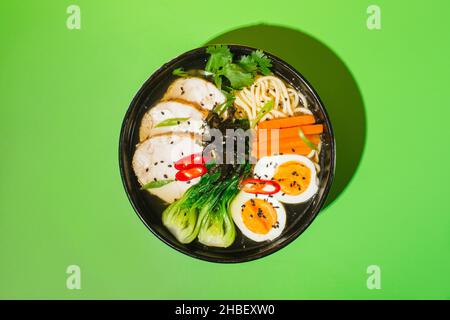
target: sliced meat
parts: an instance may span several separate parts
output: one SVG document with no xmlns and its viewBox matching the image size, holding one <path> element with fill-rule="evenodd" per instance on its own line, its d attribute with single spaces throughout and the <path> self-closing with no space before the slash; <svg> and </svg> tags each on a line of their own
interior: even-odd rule
<svg viewBox="0 0 450 320">
<path fill-rule="evenodd" d="M 177 171 L 173 166 L 176 161 L 183 157 L 194 153 L 198 153 L 202 152 L 201 143 L 195 140 L 190 135 L 184 134 L 178 134 L 176 135 L 161 135 L 152 137 L 143 142 L 138 145 L 133 157 L 132 165 L 135 173 L 140 184 L 144 185 L 152 181 L 169 180 L 175 180 L 175 175 Z M 188 182 L 174 181 L 158 188 L 146 189 L 151 193 L 157 196 L 166 202 L 171 203 L 182 196 L 187 189 L 194 184 L 198 183 L 199 177 Z"/>
<path fill-rule="evenodd" d="M 190 132 L 198 134 L 202 133 L 205 126 L 204 118 L 206 117 L 206 112 L 201 112 L 193 106 L 189 104 L 175 101 L 164 101 L 159 103 L 148 111 L 144 116 L 142 120 L 139 134 L 141 142 L 154 135 L 169 133 L 185 133 Z M 157 125 L 167 120 L 177 118 L 189 118 L 185 121 L 175 122 L 174 125 L 168 126 L 157 127 Z"/>
<path fill-rule="evenodd" d="M 212 110 L 214 106 L 219 105 L 225 102 L 226 98 L 222 92 L 212 83 L 200 78 L 191 77 L 189 78 L 180 78 L 176 80 L 169 86 L 163 98 L 164 100 L 179 99 L 194 103 L 207 110 Z"/>
</svg>

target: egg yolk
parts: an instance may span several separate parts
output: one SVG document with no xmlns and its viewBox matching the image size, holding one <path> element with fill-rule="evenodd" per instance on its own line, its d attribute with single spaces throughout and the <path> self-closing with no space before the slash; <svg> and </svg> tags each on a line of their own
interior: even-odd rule
<svg viewBox="0 0 450 320">
<path fill-rule="evenodd" d="M 244 203 L 242 207 L 241 212 L 243 222 L 248 229 L 253 232 L 257 234 L 266 234 L 274 227 L 278 224 L 277 219 L 277 213 L 275 209 L 272 204 L 267 201 L 260 199 L 256 198 L 252 198 Z"/>
<path fill-rule="evenodd" d="M 281 192 L 293 196 L 298 195 L 305 191 L 310 183 L 311 177 L 311 170 L 307 166 L 300 162 L 296 161 L 288 161 L 278 166 L 274 175 L 274 181 L 278 182 L 281 188 Z"/>
</svg>

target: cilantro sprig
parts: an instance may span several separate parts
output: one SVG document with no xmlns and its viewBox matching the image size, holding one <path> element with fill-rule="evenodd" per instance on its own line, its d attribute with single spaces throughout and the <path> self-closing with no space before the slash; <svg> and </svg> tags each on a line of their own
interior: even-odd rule
<svg viewBox="0 0 450 320">
<path fill-rule="evenodd" d="M 233 61 L 233 55 L 227 46 L 223 45 L 214 45 L 208 47 L 206 51 L 210 56 L 206 65 L 205 70 L 212 73 L 215 84 L 220 90 L 224 82 L 224 77 L 229 83 L 230 90 L 238 90 L 250 85 L 254 82 L 254 79 L 258 72 L 264 75 L 270 74 L 271 60 L 260 50 L 253 51 L 250 55 L 243 55 L 235 64 Z"/>
</svg>

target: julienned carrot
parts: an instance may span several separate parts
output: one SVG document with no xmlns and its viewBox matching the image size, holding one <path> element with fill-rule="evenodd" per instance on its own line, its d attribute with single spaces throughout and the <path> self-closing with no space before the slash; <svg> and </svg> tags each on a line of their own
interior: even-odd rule
<svg viewBox="0 0 450 320">
<path fill-rule="evenodd" d="M 258 123 L 258 129 L 286 128 L 306 125 L 315 123 L 315 120 L 313 115 L 303 115 L 299 116 L 289 117 L 284 118 L 280 118 L 268 120 Z"/>
<path fill-rule="evenodd" d="M 280 147 L 283 146 L 307 146 L 307 144 L 298 136 L 296 137 L 289 137 L 282 139 L 272 141 L 270 140 L 263 140 L 255 141 L 253 145 L 255 147 L 257 146 L 258 148 L 263 149 L 267 149 L 272 145 L 278 144 Z M 318 135 L 306 135 L 306 138 L 314 144 L 316 145 L 319 144 L 320 140 L 320 136 Z"/>
<path fill-rule="evenodd" d="M 311 148 L 307 147 L 284 147 L 277 150 L 261 150 L 255 151 L 254 149 L 252 155 L 258 159 L 264 156 L 270 156 L 276 154 L 291 154 L 304 155 L 308 155 L 312 150 Z"/>
<path fill-rule="evenodd" d="M 298 131 L 300 127 L 305 135 L 312 135 L 319 134 L 323 133 L 323 124 L 317 124 L 315 125 L 309 125 L 305 126 L 288 128 L 278 129 L 274 129 L 258 130 L 258 140 L 271 140 L 273 135 L 275 138 L 278 134 L 278 139 L 282 140 L 289 138 L 298 137 Z M 271 130 L 278 130 L 278 132 Z"/>
<path fill-rule="evenodd" d="M 299 137 L 279 141 L 279 145 L 271 145 L 270 142 L 265 141 L 256 142 L 252 145 L 254 153 L 253 154 L 254 156 L 258 155 L 258 158 L 267 155 L 280 154 L 278 153 L 289 154 L 295 154 L 306 155 L 310 153 L 312 149 Z M 320 135 L 309 135 L 305 137 L 314 144 L 318 145 L 320 141 Z"/>
<path fill-rule="evenodd" d="M 323 125 L 321 124 L 317 124 L 313 125 L 301 126 L 301 128 L 304 134 L 307 135 L 319 134 L 323 133 Z M 297 135 L 298 133 L 298 128 L 297 130 Z"/>
</svg>

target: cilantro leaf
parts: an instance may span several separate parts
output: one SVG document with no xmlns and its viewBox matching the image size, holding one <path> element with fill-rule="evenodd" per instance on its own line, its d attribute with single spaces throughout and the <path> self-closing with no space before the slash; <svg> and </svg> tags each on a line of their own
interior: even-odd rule
<svg viewBox="0 0 450 320">
<path fill-rule="evenodd" d="M 251 53 L 251 58 L 257 63 L 258 67 L 262 74 L 267 75 L 270 73 L 270 69 L 268 68 L 272 67 L 271 60 L 264 54 L 262 50 L 256 50 Z"/>
<path fill-rule="evenodd" d="M 261 50 L 257 50 L 248 55 L 244 55 L 240 57 L 239 61 L 233 64 L 233 56 L 227 45 L 212 45 L 207 48 L 206 51 L 210 56 L 205 67 L 206 72 L 212 74 L 215 85 L 220 89 L 224 88 L 225 90 L 230 91 L 234 89 L 241 89 L 252 84 L 257 73 L 259 72 L 266 76 L 270 73 L 271 61 Z"/>
<path fill-rule="evenodd" d="M 207 62 L 205 69 L 206 71 L 215 73 L 232 61 L 233 56 L 228 47 L 223 45 L 214 45 L 207 47 L 206 51 L 210 56 Z"/>
<path fill-rule="evenodd" d="M 257 71 L 258 66 L 256 62 L 252 57 L 247 55 L 242 55 L 238 63 L 240 66 L 248 72 L 252 72 L 252 73 Z"/>
<path fill-rule="evenodd" d="M 246 72 L 243 68 L 236 64 L 228 63 L 230 64 L 225 65 L 222 71 L 222 73 L 230 82 L 231 87 L 235 89 L 240 89 L 244 87 L 248 86 L 252 84 L 254 80 L 253 74 L 251 73 Z"/>
</svg>

